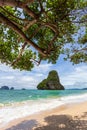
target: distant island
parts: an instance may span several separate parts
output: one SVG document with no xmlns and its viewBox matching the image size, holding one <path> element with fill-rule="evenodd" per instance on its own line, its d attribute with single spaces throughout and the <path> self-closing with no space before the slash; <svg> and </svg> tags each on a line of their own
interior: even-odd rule
<svg viewBox="0 0 87 130">
<path fill-rule="evenodd" d="M 49 72 L 48 77 L 38 84 L 37 89 L 44 90 L 64 90 L 65 88 L 64 87 L 60 82 L 59 77 L 57 71 L 53 70 Z"/>
<path fill-rule="evenodd" d="M 14 87 L 11 87 L 10 90 L 14 90 Z"/>
<path fill-rule="evenodd" d="M 23 90 L 27 90 L 24 88 L 20 89 Z"/>
<path fill-rule="evenodd" d="M 1 86 L 0 90 L 14 90 L 14 87 L 2 86 Z M 26 90 L 26 88 L 22 88 L 19 90 Z"/>
<path fill-rule="evenodd" d="M 2 86 L 0 89 L 1 90 L 14 90 L 14 87 L 9 88 L 8 86 Z"/>
<path fill-rule="evenodd" d="M 9 90 L 9 87 L 7 86 L 2 86 L 0 89 L 1 90 Z"/>
</svg>

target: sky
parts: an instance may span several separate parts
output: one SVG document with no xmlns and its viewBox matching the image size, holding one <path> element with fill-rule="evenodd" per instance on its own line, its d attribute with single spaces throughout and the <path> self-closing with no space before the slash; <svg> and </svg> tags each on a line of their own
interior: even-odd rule
<svg viewBox="0 0 87 130">
<path fill-rule="evenodd" d="M 16 89 L 26 88 L 27 89 L 36 89 L 36 88 L 39 82 L 40 83 L 43 79 L 47 78 L 49 71 L 54 70 L 56 70 L 58 73 L 60 80 L 61 84 L 67 89 L 76 88 L 83 88 L 87 87 L 87 63 L 83 63 L 76 65 L 71 65 L 73 64 L 67 61 L 63 61 L 62 57 L 60 57 L 60 58 L 57 62 L 56 64 L 50 64 L 52 63 L 48 64 L 47 62 L 42 62 L 39 66 L 35 66 L 32 70 L 33 71 L 21 71 L 17 69 L 15 69 L 15 70 L 10 67 L 5 65 L 6 64 L 0 64 L 0 87 L 5 85 L 10 87 L 14 87 Z"/>
</svg>

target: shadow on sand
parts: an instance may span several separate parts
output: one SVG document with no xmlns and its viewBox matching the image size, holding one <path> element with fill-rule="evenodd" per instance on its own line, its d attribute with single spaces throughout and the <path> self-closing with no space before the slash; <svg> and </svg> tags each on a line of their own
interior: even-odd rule
<svg viewBox="0 0 87 130">
<path fill-rule="evenodd" d="M 35 120 L 28 120 L 30 121 L 27 120 L 25 121 L 24 121 L 20 123 L 15 126 L 12 126 L 12 127 L 5 130 L 32 130 L 34 126 L 35 128 L 37 125 L 37 121 Z"/>
<path fill-rule="evenodd" d="M 35 130 L 87 130 L 87 113 L 83 113 L 85 114 L 80 117 L 76 116 L 73 118 L 71 117 L 73 116 L 65 115 L 56 115 L 50 116 L 45 118 L 45 122 L 48 124 L 46 126 L 42 126 L 42 127 L 35 128 Z"/>
<path fill-rule="evenodd" d="M 81 116 L 80 117 L 78 116 L 73 117 L 69 115 L 55 115 L 49 116 L 44 119 L 44 122 L 47 124 L 44 126 L 40 126 L 40 123 L 38 127 L 38 122 L 36 120 L 24 121 L 19 124 L 8 129 L 5 130 L 87 130 L 87 112 L 86 112 Z"/>
</svg>

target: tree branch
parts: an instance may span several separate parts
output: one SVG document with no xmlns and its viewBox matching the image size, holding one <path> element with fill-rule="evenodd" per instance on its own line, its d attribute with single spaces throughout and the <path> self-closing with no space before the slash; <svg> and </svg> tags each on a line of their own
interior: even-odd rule
<svg viewBox="0 0 87 130">
<path fill-rule="evenodd" d="M 40 5 L 41 11 L 41 13 L 44 11 L 41 1 L 42 0 L 38 0 Z"/>
<path fill-rule="evenodd" d="M 19 0 L 0 0 L 0 6 L 6 6 L 19 7 L 24 6 L 33 2 L 35 1 L 33 0 L 28 0 L 28 4 L 26 0 L 24 1 L 26 2 L 22 2 Z"/>
<path fill-rule="evenodd" d="M 43 25 L 50 28 L 52 30 L 56 33 L 57 33 L 57 27 L 53 24 L 43 22 L 42 25 Z"/>
<path fill-rule="evenodd" d="M 19 1 L 20 0 L 0 0 L 0 6 L 3 6 L 1 7 L 6 6 L 18 7 L 24 9 L 25 12 L 28 12 L 26 13 L 32 17 L 37 18 L 37 16 L 32 10 L 31 11 L 27 5 L 29 3 L 31 3 L 35 1 L 33 0 L 29 0 L 29 2 L 28 3 Z"/>
<path fill-rule="evenodd" d="M 22 48 L 21 48 L 19 53 L 17 57 L 13 62 L 11 65 L 13 66 L 15 64 L 19 61 L 22 55 L 25 48 L 27 44 L 26 41 L 22 46 Z"/>
<path fill-rule="evenodd" d="M 32 58 L 31 61 L 35 62 L 37 65 L 38 67 L 40 64 L 42 59 L 39 60 L 39 61 Z"/>
<path fill-rule="evenodd" d="M 36 23 L 37 20 L 35 19 L 33 20 L 28 22 L 28 23 L 23 29 L 23 31 L 25 31 L 31 26 Z"/>
<path fill-rule="evenodd" d="M 87 51 L 87 48 L 85 47 L 79 50 L 75 49 L 72 51 L 76 53 L 83 51 Z"/>
<path fill-rule="evenodd" d="M 50 53 L 50 50 L 51 52 L 54 47 L 53 46 L 53 42 L 57 39 L 58 35 L 58 33 L 56 33 L 52 40 L 51 40 L 49 44 L 48 53 Z"/>
<path fill-rule="evenodd" d="M 11 21 L 12 19 L 12 17 L 18 19 L 16 20 L 20 20 L 26 22 L 27 22 L 27 24 L 23 29 L 23 31 L 26 31 L 29 27 L 35 23 L 36 23 L 37 20 L 35 19 L 31 21 L 30 21 L 26 19 L 19 18 L 10 13 L 10 12 L 2 7 L 0 7 L 4 12 L 5 10 L 5 14 L 6 13 L 8 17 L 11 16 Z M 17 26 L 18 24 L 19 23 L 16 23 L 13 19 L 13 21 Z M 19 26 L 23 26 L 24 25 L 20 25 L 20 23 Z"/>
<path fill-rule="evenodd" d="M 28 38 L 27 37 L 21 29 L 11 21 L 6 17 L 2 14 L 0 12 L 0 22 L 1 22 L 7 25 L 13 29 L 13 31 L 14 29 L 16 33 L 19 34 L 20 37 L 24 39 L 27 43 L 35 48 L 41 55 L 46 56 L 46 53 L 44 53 L 43 49 L 42 49 Z"/>
<path fill-rule="evenodd" d="M 78 24 L 82 23 L 86 23 L 87 21 L 87 19 L 83 20 L 79 21 L 81 20 L 78 21 L 71 21 L 74 23 L 80 23 Z"/>
<path fill-rule="evenodd" d="M 24 19 L 17 17 L 11 13 L 7 10 L 2 7 L 0 7 L 6 14 L 7 12 L 7 15 L 12 17 L 18 20 L 20 20 L 24 22 L 28 22 L 30 20 Z"/>
<path fill-rule="evenodd" d="M 67 57 L 71 59 L 75 56 L 74 55 L 82 51 L 83 54 L 87 55 L 87 53 L 84 53 L 84 51 L 87 52 L 87 48 L 85 47 L 79 50 L 75 49 L 73 50 L 73 54 Z"/>
<path fill-rule="evenodd" d="M 21 48 L 19 53 L 17 57 L 13 62 L 11 65 L 12 66 L 16 64 L 20 59 L 22 55 L 27 44 L 26 41 L 22 46 L 22 48 Z M 41 62 L 41 58 L 39 61 L 32 58 L 31 61 L 35 62 L 38 66 Z"/>
<path fill-rule="evenodd" d="M 27 11 L 27 14 L 36 19 L 39 17 L 30 9 L 29 8 L 27 5 L 22 7 L 23 8 L 26 13 Z"/>
<path fill-rule="evenodd" d="M 35 36 L 42 27 L 41 24 L 34 32 L 30 37 L 30 39 Z"/>
</svg>

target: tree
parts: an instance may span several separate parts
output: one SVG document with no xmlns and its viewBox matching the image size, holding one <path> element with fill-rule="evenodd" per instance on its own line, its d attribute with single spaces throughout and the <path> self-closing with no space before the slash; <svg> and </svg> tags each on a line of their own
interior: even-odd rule
<svg viewBox="0 0 87 130">
<path fill-rule="evenodd" d="M 86 38 L 87 33 L 86 29 L 87 15 L 87 2 L 82 0 L 73 0 L 75 1 L 67 0 L 0 0 L 0 59 L 1 63 L 5 63 L 8 65 L 12 66 L 13 68 L 17 68 L 21 70 L 23 69 L 27 70 L 31 70 L 34 66 L 34 62 L 38 64 L 40 64 L 41 60 L 47 60 L 47 61 L 52 63 L 56 63 L 56 61 L 60 55 L 61 54 L 65 54 L 68 56 L 64 58 L 66 59 L 69 58 L 72 62 L 76 63 L 83 62 L 87 62 L 87 36 Z M 75 42 L 73 37 L 77 34 L 82 28 L 84 31 L 84 36 L 83 33 L 80 39 L 78 35 L 78 38 L 79 39 L 78 43 Z"/>
</svg>

